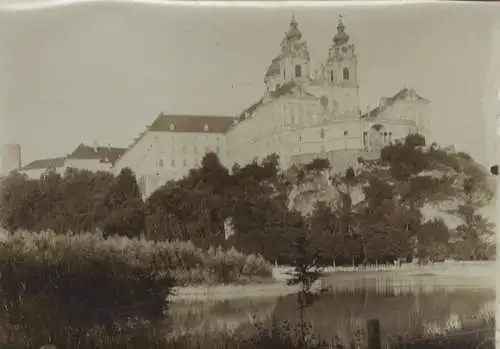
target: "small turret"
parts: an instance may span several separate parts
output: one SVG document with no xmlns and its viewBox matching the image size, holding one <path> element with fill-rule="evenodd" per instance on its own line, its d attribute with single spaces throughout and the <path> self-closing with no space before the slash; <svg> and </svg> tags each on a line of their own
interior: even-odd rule
<svg viewBox="0 0 500 349">
<path fill-rule="evenodd" d="M 342 16 L 340 13 L 339 18 L 339 22 L 337 26 L 337 32 L 333 39 L 335 45 L 339 45 L 346 44 L 349 40 L 349 36 L 345 31 L 345 26 L 342 21 Z"/>
</svg>

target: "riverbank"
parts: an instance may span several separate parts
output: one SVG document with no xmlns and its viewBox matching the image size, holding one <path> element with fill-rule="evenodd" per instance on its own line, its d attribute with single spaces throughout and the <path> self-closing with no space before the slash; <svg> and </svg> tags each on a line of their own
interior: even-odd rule
<svg viewBox="0 0 500 349">
<path fill-rule="evenodd" d="M 359 289 L 362 284 L 371 284 L 374 288 L 381 289 L 389 287 L 401 292 L 411 291 L 418 287 L 423 291 L 443 287 L 450 289 L 459 288 L 478 288 L 495 289 L 495 262 L 462 262 L 458 263 L 437 263 L 423 266 L 408 264 L 398 268 L 380 266 L 376 268 L 325 268 L 325 275 L 321 281 L 321 287 L 329 287 L 338 290 L 350 290 Z M 176 287 L 173 295 L 168 300 L 172 302 L 185 301 L 232 300 L 246 298 L 279 297 L 295 293 L 299 288 L 286 285 L 286 281 L 289 277 L 288 273 L 294 268 L 287 266 L 275 266 L 273 270 L 273 279 L 266 283 L 239 285 L 218 285 L 208 286 L 200 285 L 194 286 Z"/>
<path fill-rule="evenodd" d="M 212 301 L 216 300 L 220 301 L 225 300 L 232 300 L 244 298 L 256 298 L 271 297 L 269 298 L 284 296 L 295 293 L 298 289 L 297 287 L 286 285 L 286 281 L 280 280 L 276 280 L 271 282 L 262 284 L 234 285 L 194 286 L 178 287 L 174 288 L 174 293 L 167 299 L 171 302 L 186 301 Z"/>
</svg>

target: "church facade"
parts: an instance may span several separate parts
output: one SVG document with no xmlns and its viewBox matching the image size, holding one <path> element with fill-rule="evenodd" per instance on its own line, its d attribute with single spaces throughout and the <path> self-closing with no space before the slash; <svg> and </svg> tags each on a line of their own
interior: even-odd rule
<svg viewBox="0 0 500 349">
<path fill-rule="evenodd" d="M 390 97 L 381 98 L 380 103 L 376 108 L 363 113 L 359 106 L 359 91 L 357 58 L 355 48 L 340 18 L 328 55 L 320 68 L 313 73 L 308 48 L 296 20 L 292 18 L 289 28 L 280 45 L 280 52 L 272 61 L 265 74 L 263 97 L 235 117 L 188 115 L 160 115 L 134 142 L 112 168 L 117 174 L 123 167 L 130 167 L 136 174 L 143 193 L 147 196 L 168 180 L 180 178 L 188 173 L 189 169 L 200 165 L 201 160 L 208 151 L 217 153 L 223 164 L 230 169 L 235 164 L 243 165 L 273 153 L 278 154 L 283 168 L 310 161 L 316 158 L 328 158 L 334 170 L 340 172 L 356 164 L 359 157 L 367 159 L 377 157 L 384 146 L 411 133 L 420 133 L 430 142 L 430 122 L 428 114 L 429 101 L 417 94 L 414 89 L 404 88 Z"/>
</svg>

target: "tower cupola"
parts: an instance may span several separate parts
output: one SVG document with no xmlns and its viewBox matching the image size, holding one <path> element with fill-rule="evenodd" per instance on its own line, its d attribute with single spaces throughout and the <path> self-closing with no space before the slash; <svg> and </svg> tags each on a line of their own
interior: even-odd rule
<svg viewBox="0 0 500 349">
<path fill-rule="evenodd" d="M 337 26 L 337 32 L 333 39 L 335 45 L 339 45 L 346 44 L 349 40 L 349 36 L 345 31 L 345 26 L 342 21 L 342 15 L 339 15 L 339 22 Z"/>
<path fill-rule="evenodd" d="M 292 12 L 292 18 L 289 24 L 289 28 L 285 33 L 280 45 L 281 51 L 279 55 L 273 59 L 265 74 L 264 80 L 268 94 L 290 81 L 300 82 L 304 82 L 310 79 L 309 65 L 310 59 L 306 41 L 303 40 L 303 36 L 298 27 L 298 22 Z"/>
<path fill-rule="evenodd" d="M 285 38 L 290 41 L 295 40 L 299 41 L 302 37 L 302 34 L 300 30 L 298 28 L 298 23 L 296 20 L 294 15 L 292 15 L 292 20 L 291 18 L 290 26 L 288 31 L 285 35 Z"/>
</svg>

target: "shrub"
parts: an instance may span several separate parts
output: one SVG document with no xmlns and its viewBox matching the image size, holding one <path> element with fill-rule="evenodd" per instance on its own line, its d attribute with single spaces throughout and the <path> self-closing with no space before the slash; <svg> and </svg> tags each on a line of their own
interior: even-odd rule
<svg viewBox="0 0 500 349">
<path fill-rule="evenodd" d="M 123 239 L 105 240 L 101 237 L 88 234 L 73 236 L 63 236 L 52 233 L 17 233 L 5 235 L 0 247 L 0 288 L 3 294 L 6 320 L 12 330 L 21 333 L 32 341 L 33 345 L 41 345 L 69 325 L 81 329 L 92 328 L 96 323 L 110 329 L 117 323 L 131 317 L 137 317 L 154 324 L 162 318 L 167 305 L 166 300 L 173 286 L 173 279 L 170 274 L 164 270 L 155 270 L 154 265 L 141 262 L 141 256 L 149 252 L 135 240 L 128 243 Z"/>
<path fill-rule="evenodd" d="M 167 305 L 166 300 L 175 284 L 180 285 L 246 281 L 254 276 L 258 279 L 272 276 L 272 267 L 259 256 L 247 256 L 233 249 L 225 251 L 220 248 L 204 251 L 188 242 L 155 242 L 116 236 L 105 238 L 98 234 L 58 235 L 52 232 L 38 233 L 17 232 L 13 233 L 3 233 L 0 245 L 0 286 L 6 307 L 4 331 L 17 333 L 24 338 L 29 338 L 35 346 L 45 342 L 70 325 L 82 332 L 98 324 L 108 329 L 134 316 L 148 323 L 155 323 L 161 320 Z"/>
</svg>

